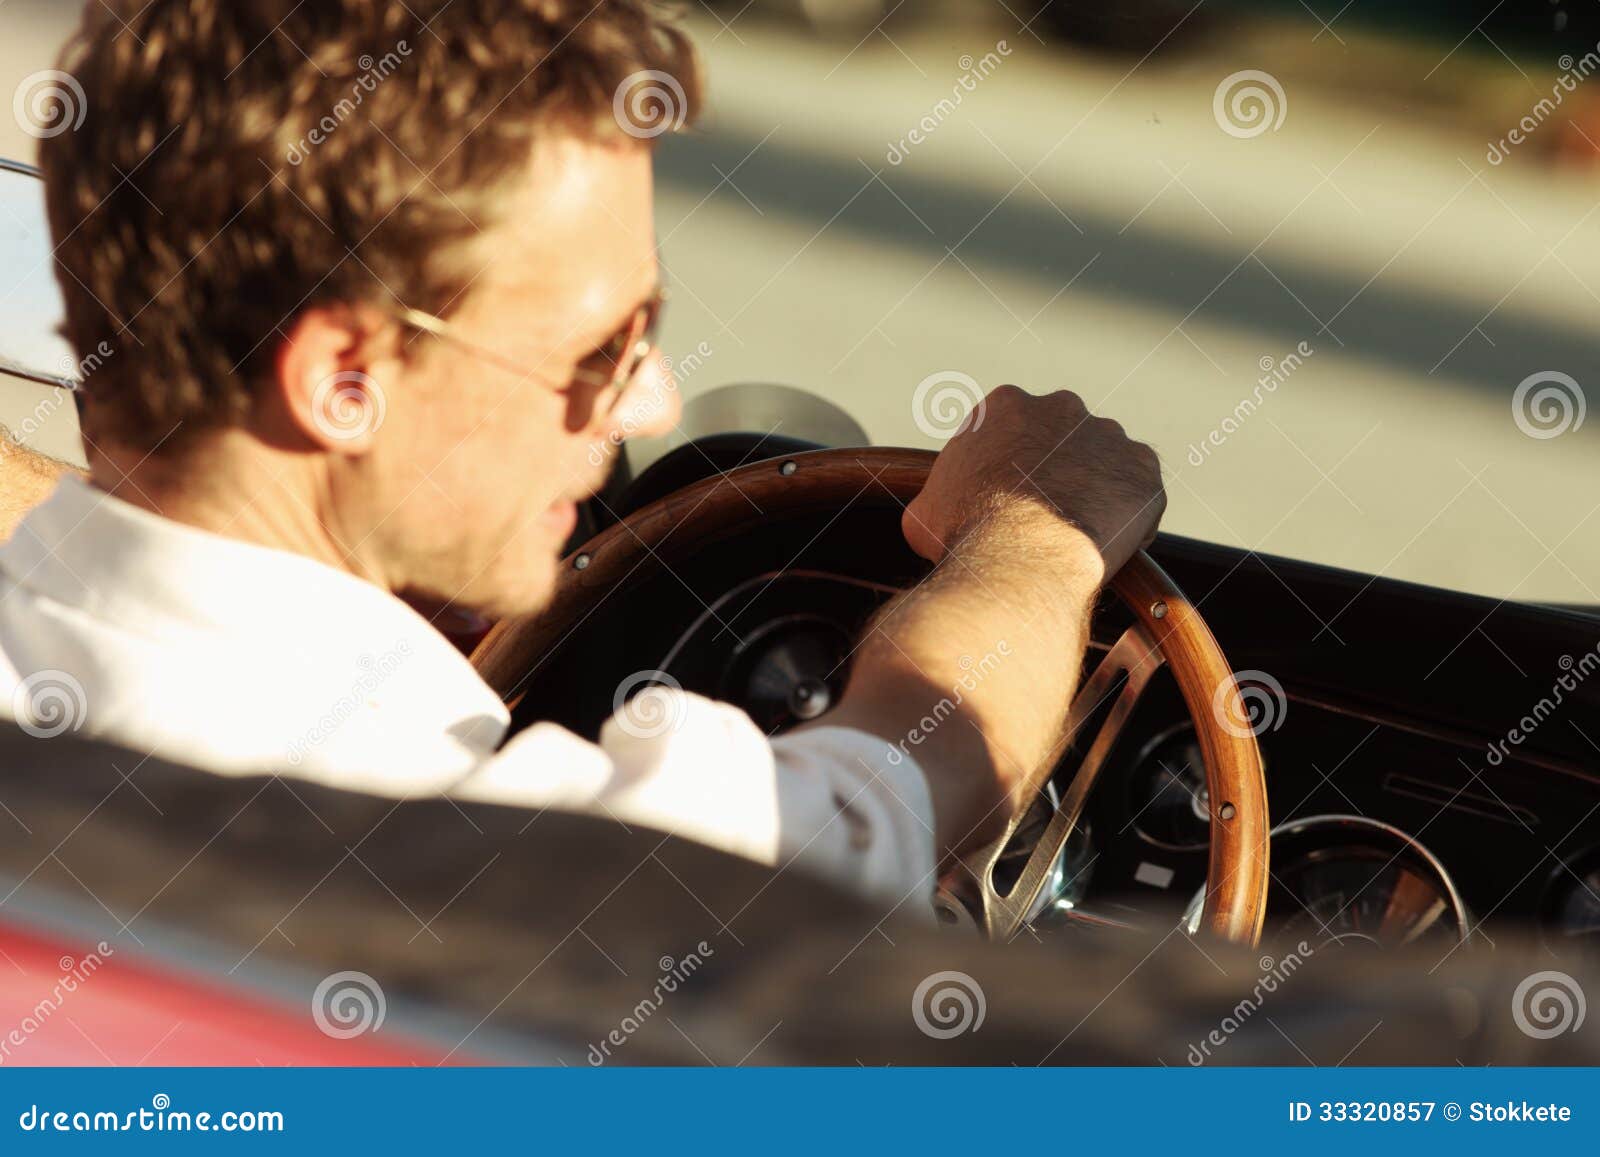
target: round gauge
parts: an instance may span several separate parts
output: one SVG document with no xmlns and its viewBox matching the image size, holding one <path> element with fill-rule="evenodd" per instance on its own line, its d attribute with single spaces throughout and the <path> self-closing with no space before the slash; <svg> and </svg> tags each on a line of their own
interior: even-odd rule
<svg viewBox="0 0 1600 1157">
<path fill-rule="evenodd" d="M 1147 841 L 1168 849 L 1181 850 L 1205 849 L 1209 843 L 1209 800 L 1202 754 L 1193 725 L 1186 722 L 1157 735 L 1140 753 L 1130 780 L 1133 826 Z"/>
<path fill-rule="evenodd" d="M 741 707 L 769 736 L 822 716 L 838 702 L 848 676 L 849 662 L 864 622 L 896 590 L 892 587 L 817 571 L 797 570 L 757 575 L 735 585 L 711 603 L 687 630 L 678 636 L 658 666 L 685 688 Z"/>
<path fill-rule="evenodd" d="M 816 616 L 792 615 L 767 623 L 740 644 L 723 679 L 720 697 L 740 705 L 765 732 L 771 734 L 819 717 L 832 707 L 842 693 L 852 646 L 850 637 L 838 623 Z"/>
<path fill-rule="evenodd" d="M 1545 915 L 1545 941 L 1550 948 L 1562 955 L 1600 957 L 1600 849 L 1592 851 L 1558 873 L 1553 883 Z"/>
<path fill-rule="evenodd" d="M 1317 949 L 1328 947 L 1377 949 L 1429 942 L 1452 944 L 1466 941 L 1470 921 L 1456 886 L 1438 859 L 1422 844 L 1398 828 L 1360 816 L 1328 815 L 1287 822 L 1271 831 L 1272 882 L 1268 895 L 1265 936 L 1278 941 L 1305 942 Z M 1190 931 L 1197 929 L 1203 889 L 1190 905 Z"/>
<path fill-rule="evenodd" d="M 1468 920 L 1456 887 L 1436 857 L 1418 842 L 1397 828 L 1359 816 L 1325 816 L 1287 823 L 1273 830 L 1271 854 L 1277 865 L 1268 901 L 1268 921 L 1286 938 L 1323 946 L 1391 947 L 1433 940 L 1458 942 L 1466 938 Z"/>
</svg>

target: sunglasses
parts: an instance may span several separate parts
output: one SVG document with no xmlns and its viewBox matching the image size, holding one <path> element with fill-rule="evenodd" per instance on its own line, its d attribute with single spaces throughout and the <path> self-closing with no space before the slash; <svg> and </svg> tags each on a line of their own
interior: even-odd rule
<svg viewBox="0 0 1600 1157">
<path fill-rule="evenodd" d="M 656 345 L 660 318 L 668 295 L 665 286 L 659 286 L 635 310 L 628 320 L 579 363 L 566 388 L 580 384 L 606 391 L 603 400 L 597 403 L 597 417 L 609 415 Z M 435 315 L 401 306 L 391 311 L 396 319 L 406 326 L 440 339 L 500 368 L 524 377 L 529 373 L 527 366 L 457 334 L 452 324 Z"/>
</svg>

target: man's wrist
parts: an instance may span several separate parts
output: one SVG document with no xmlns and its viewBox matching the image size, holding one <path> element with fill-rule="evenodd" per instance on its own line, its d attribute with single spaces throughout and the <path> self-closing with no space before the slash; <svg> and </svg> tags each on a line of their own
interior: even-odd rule
<svg viewBox="0 0 1600 1157">
<path fill-rule="evenodd" d="M 1059 583 L 1062 578 L 1072 579 L 1075 587 L 1096 591 L 1106 578 L 1106 563 L 1098 544 L 1084 529 L 1039 499 L 1009 498 L 974 516 L 957 538 L 951 553 L 970 561 L 1019 567 L 1026 567 Z"/>
</svg>

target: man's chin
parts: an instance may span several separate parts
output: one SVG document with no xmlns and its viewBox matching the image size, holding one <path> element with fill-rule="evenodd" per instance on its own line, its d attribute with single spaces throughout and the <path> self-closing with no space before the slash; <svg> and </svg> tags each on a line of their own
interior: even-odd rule
<svg viewBox="0 0 1600 1157">
<path fill-rule="evenodd" d="M 529 561 L 512 580 L 472 586 L 462 589 L 449 598 L 420 592 L 404 592 L 401 597 L 443 633 L 452 637 L 465 634 L 481 633 L 498 621 L 537 614 L 547 608 L 553 598 L 558 558 L 547 557 Z"/>
<path fill-rule="evenodd" d="M 476 612 L 492 621 L 537 614 L 547 608 L 553 599 L 560 559 L 553 554 L 541 554 L 537 557 L 526 560 L 515 575 L 506 575 L 490 589 L 474 592 L 473 608 Z"/>
</svg>

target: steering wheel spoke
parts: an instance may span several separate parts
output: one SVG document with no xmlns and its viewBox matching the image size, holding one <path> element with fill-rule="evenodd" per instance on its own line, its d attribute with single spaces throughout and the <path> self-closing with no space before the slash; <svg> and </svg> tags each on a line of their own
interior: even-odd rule
<svg viewBox="0 0 1600 1157">
<path fill-rule="evenodd" d="M 1087 799 L 1146 687 L 1164 662 L 1160 648 L 1141 625 L 1135 624 L 1121 635 L 1079 690 L 1068 710 L 1067 741 L 1082 750 L 1085 732 L 1109 699 L 1110 703 L 1063 795 L 1052 805 L 1047 826 L 1014 881 L 1001 893 L 995 878 L 1000 861 L 1028 816 L 1029 808 L 1021 808 L 998 839 L 967 861 L 978 885 L 984 931 L 991 939 L 1009 940 L 1020 931 L 1037 904 L 1083 812 Z M 1060 773 L 1059 765 L 1046 764 L 1030 777 L 1028 798 L 1041 797 L 1049 801 L 1048 788 Z"/>
</svg>

